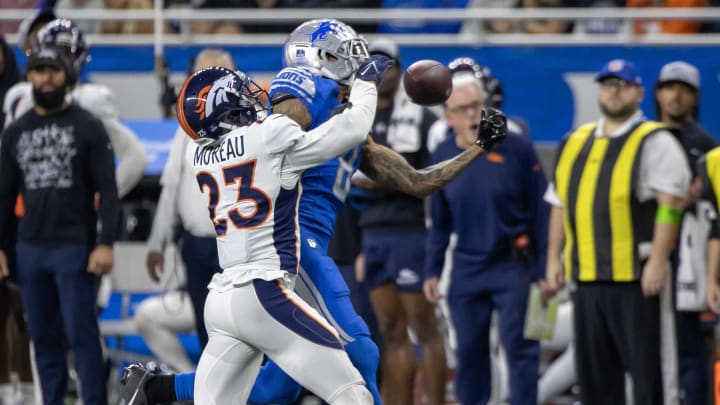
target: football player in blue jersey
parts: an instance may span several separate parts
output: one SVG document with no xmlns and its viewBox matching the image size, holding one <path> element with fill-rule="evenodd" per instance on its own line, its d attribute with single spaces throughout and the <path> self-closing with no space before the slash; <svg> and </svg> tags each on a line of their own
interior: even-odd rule
<svg viewBox="0 0 720 405">
<path fill-rule="evenodd" d="M 385 146 L 375 144 L 369 136 L 364 143 L 346 154 L 305 172 L 301 179 L 303 191 L 299 206 L 299 218 L 301 234 L 301 267 L 295 289 L 308 302 L 314 305 L 337 330 L 352 362 L 364 378 L 376 404 L 381 403 L 376 380 L 379 352 L 364 321 L 357 315 L 350 302 L 348 288 L 334 262 L 327 255 L 327 247 L 332 235 L 336 214 L 343 205 L 350 187 L 350 177 L 358 169 L 383 186 L 421 197 L 427 196 L 451 181 L 476 158 L 505 138 L 505 117 L 498 110 L 489 110 L 478 132 L 477 147 L 468 149 L 451 159 L 417 171 L 398 154 Z M 368 57 L 367 42 L 347 25 L 336 20 L 326 19 L 305 22 L 293 31 L 286 42 L 284 60 L 287 67 L 277 74 L 269 89 L 272 114 L 284 114 L 294 119 L 305 130 L 323 124 L 333 112 L 343 109 L 342 102 L 360 63 Z M 192 399 L 194 374 L 157 375 L 136 364 L 127 368 L 124 378 L 124 396 L 129 405 Z M 299 395 L 301 387 L 269 360 L 263 367 L 249 398 L 250 403 L 264 404 L 271 403 L 283 404 L 292 403 Z"/>
</svg>

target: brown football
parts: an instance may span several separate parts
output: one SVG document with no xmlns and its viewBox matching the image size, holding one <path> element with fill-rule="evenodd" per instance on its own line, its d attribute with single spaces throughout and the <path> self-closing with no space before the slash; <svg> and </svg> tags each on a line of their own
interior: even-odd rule
<svg viewBox="0 0 720 405">
<path fill-rule="evenodd" d="M 416 62 L 409 66 L 406 71 L 403 78 L 403 86 L 407 94 L 413 103 L 425 106 L 432 106 L 444 103 L 450 95 L 452 90 L 452 75 L 448 68 L 439 62 L 434 60 L 424 59 Z"/>
</svg>

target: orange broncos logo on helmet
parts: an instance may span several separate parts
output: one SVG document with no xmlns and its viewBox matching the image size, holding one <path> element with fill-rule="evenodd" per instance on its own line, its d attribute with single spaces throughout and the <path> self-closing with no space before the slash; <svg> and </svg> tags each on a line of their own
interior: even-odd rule
<svg viewBox="0 0 720 405">
<path fill-rule="evenodd" d="M 205 110 L 207 95 L 211 89 L 212 85 L 207 85 L 200 90 L 198 94 L 197 99 L 195 106 L 197 108 L 193 111 L 200 114 L 200 120 L 205 120 Z"/>
</svg>

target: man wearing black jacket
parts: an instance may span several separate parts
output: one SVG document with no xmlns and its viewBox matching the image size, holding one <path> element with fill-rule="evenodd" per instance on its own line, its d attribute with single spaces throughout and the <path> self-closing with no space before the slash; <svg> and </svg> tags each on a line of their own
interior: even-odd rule
<svg viewBox="0 0 720 405">
<path fill-rule="evenodd" d="M 0 149 L 0 237 L 16 231 L 10 224 L 17 195 L 22 195 L 26 212 L 19 221 L 17 251 L 17 274 L 31 338 L 34 344 L 44 404 L 63 404 L 67 383 L 67 364 L 63 342 L 67 341 L 75 356 L 75 366 L 80 378 L 83 401 L 86 405 L 107 404 L 107 393 L 103 370 L 103 362 L 95 306 L 95 290 L 98 277 L 112 270 L 114 236 L 118 205 L 113 151 L 103 124 L 86 111 L 67 102 L 69 64 L 60 53 L 50 47 L 34 52 L 28 61 L 27 76 L 32 86 L 36 106 L 3 131 Z M 6 253 L 0 250 L 0 279 L 8 275 Z M 102 226 L 97 236 L 97 218 L 99 214 Z M 96 211 L 96 195 L 100 203 Z"/>
<path fill-rule="evenodd" d="M 677 336 L 679 375 L 679 386 L 683 393 L 684 405 L 705 405 L 708 401 L 710 377 L 709 357 L 706 341 L 711 341 L 712 330 L 707 328 L 701 320 L 702 312 L 705 308 L 705 288 L 703 284 L 706 271 L 705 251 L 713 224 L 709 208 L 705 204 L 691 199 L 684 210 L 678 245 L 673 258 L 676 294 L 676 310 L 675 317 Z M 700 86 L 700 74 L 696 67 L 683 61 L 674 61 L 663 66 L 655 85 L 656 118 L 674 131 L 685 151 L 693 176 L 697 176 L 696 163 L 700 157 L 708 152 L 718 144 L 717 140 L 704 129 L 698 122 Z"/>
</svg>

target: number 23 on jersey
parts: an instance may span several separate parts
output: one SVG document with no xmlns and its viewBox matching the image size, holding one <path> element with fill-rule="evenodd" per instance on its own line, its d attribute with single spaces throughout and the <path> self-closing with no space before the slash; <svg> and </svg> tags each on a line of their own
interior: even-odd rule
<svg viewBox="0 0 720 405">
<path fill-rule="evenodd" d="M 254 187 L 253 183 L 256 164 L 256 159 L 222 168 L 222 179 L 216 179 L 214 175 L 205 171 L 197 173 L 196 178 L 201 192 L 208 195 L 208 209 L 210 217 L 213 221 L 218 238 L 224 236 L 228 230 L 227 222 L 230 221 L 236 229 L 250 229 L 261 225 L 269 218 L 271 210 L 271 202 L 269 196 L 261 189 Z M 216 212 L 222 198 L 221 191 L 231 191 L 237 185 L 237 194 L 234 200 L 228 199 L 229 207 L 225 212 Z M 252 210 L 244 209 L 249 206 L 253 206 Z M 220 184 L 224 185 L 222 190 Z M 243 209 L 244 213 L 239 210 Z"/>
</svg>

